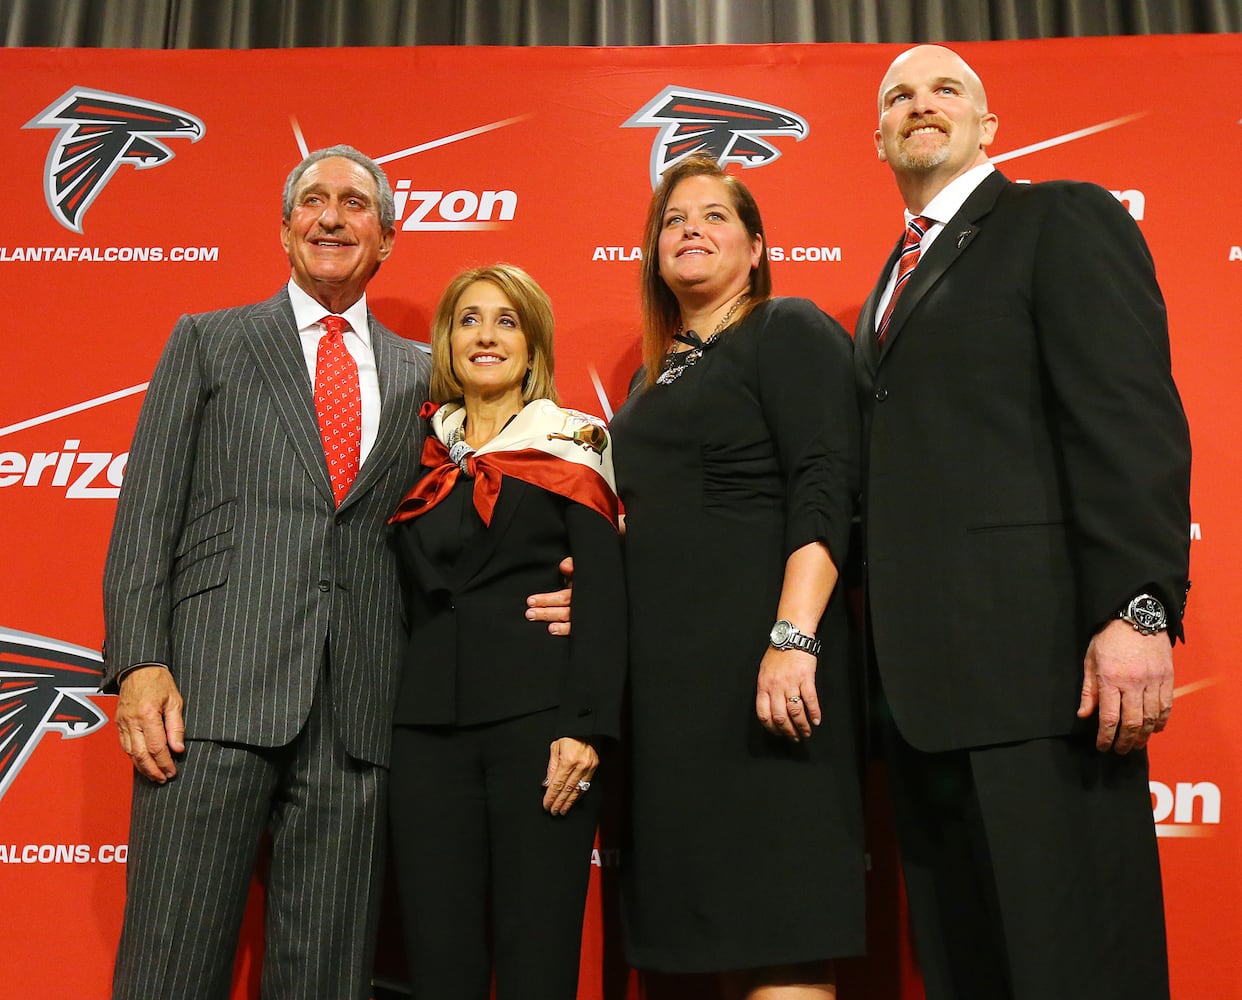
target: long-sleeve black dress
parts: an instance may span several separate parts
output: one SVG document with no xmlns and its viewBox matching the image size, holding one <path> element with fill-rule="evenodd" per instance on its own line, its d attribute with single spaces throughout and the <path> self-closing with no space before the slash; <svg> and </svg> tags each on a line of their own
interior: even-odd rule
<svg viewBox="0 0 1242 1000">
<path fill-rule="evenodd" d="M 776 299 L 758 305 L 674 382 L 633 394 L 611 424 L 619 491 L 626 510 L 626 560 L 630 618 L 629 837 L 623 863 L 627 954 L 638 968 L 677 972 L 717 971 L 816 960 L 863 951 L 863 855 L 854 671 L 850 670 L 844 589 L 838 585 L 816 632 L 823 643 L 815 679 L 824 720 L 811 739 L 797 743 L 768 734 L 755 718 L 756 679 L 776 615 L 786 559 L 796 549 L 815 540 L 827 544 L 838 570 L 844 566 L 857 479 L 858 427 L 849 336 L 808 300 Z"/>
</svg>

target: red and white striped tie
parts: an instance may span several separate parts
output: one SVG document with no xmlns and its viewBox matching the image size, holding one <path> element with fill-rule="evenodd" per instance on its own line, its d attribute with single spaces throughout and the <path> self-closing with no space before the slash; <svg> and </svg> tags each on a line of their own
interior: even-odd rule
<svg viewBox="0 0 1242 1000">
<path fill-rule="evenodd" d="M 933 221 L 926 217 L 918 216 L 908 221 L 906 228 L 899 261 L 897 278 L 893 290 L 876 331 L 877 343 L 882 344 L 895 307 L 902 290 L 919 261 L 921 252 L 921 241 Z"/>
<path fill-rule="evenodd" d="M 341 316 L 328 315 L 320 322 L 326 331 L 320 338 L 317 351 L 314 398 L 320 433 L 331 481 L 335 502 L 339 508 L 358 472 L 361 440 L 361 397 L 357 365 L 344 344 L 343 333 L 349 326 Z"/>
</svg>

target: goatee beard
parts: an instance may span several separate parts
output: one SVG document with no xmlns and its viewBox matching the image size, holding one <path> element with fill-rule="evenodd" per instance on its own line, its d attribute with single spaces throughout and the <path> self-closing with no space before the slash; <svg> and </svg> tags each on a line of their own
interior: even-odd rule
<svg viewBox="0 0 1242 1000">
<path fill-rule="evenodd" d="M 949 152 L 947 143 L 934 150 L 923 152 L 913 152 L 903 149 L 898 153 L 897 164 L 900 168 L 908 170 L 930 170 L 941 165 L 947 160 Z"/>
</svg>

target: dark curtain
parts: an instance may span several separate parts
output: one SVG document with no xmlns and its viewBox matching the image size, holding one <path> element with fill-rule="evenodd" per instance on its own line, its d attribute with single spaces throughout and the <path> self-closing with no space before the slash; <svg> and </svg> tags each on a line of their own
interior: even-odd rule
<svg viewBox="0 0 1242 1000">
<path fill-rule="evenodd" d="M 352 45 L 656 45 L 705 43 L 969 41 L 1068 36 L 1239 32 L 1242 28 L 1242 0 L 0 0 L 4 45 L 158 48 L 273 48 Z"/>
</svg>

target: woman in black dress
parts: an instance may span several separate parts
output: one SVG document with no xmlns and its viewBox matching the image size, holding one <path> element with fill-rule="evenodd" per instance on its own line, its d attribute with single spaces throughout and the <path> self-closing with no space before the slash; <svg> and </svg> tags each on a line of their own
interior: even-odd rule
<svg viewBox="0 0 1242 1000">
<path fill-rule="evenodd" d="M 591 791 L 600 743 L 617 737 L 625 666 L 625 603 L 609 436 L 598 420 L 557 405 L 553 376 L 553 316 L 546 295 L 524 271 L 499 264 L 462 273 L 447 287 L 433 323 L 431 384 L 430 431 L 422 457 L 426 473 L 398 508 L 396 541 L 410 635 L 394 717 L 390 799 L 394 857 L 413 991 L 418 1000 L 487 1000 L 494 965 L 497 1000 L 573 1000 L 576 994 L 582 921 L 601 792 Z M 528 595 L 555 591 L 561 584 L 559 565 L 567 555 L 574 558 L 573 625 L 569 639 L 558 637 L 524 615 Z"/>
<path fill-rule="evenodd" d="M 694 156 L 670 168 L 652 198 L 643 242 L 644 382 L 612 420 L 618 487 L 626 512 L 626 560 L 631 626 L 630 834 L 624 876 L 627 949 L 634 966 L 665 972 L 718 974 L 723 995 L 766 1000 L 835 997 L 833 958 L 863 951 L 863 854 L 854 683 L 848 664 L 846 608 L 837 573 L 845 559 L 857 479 L 858 428 L 849 339 L 841 327 L 806 299 L 773 299 L 760 215 L 748 190 L 708 158 Z"/>
</svg>

